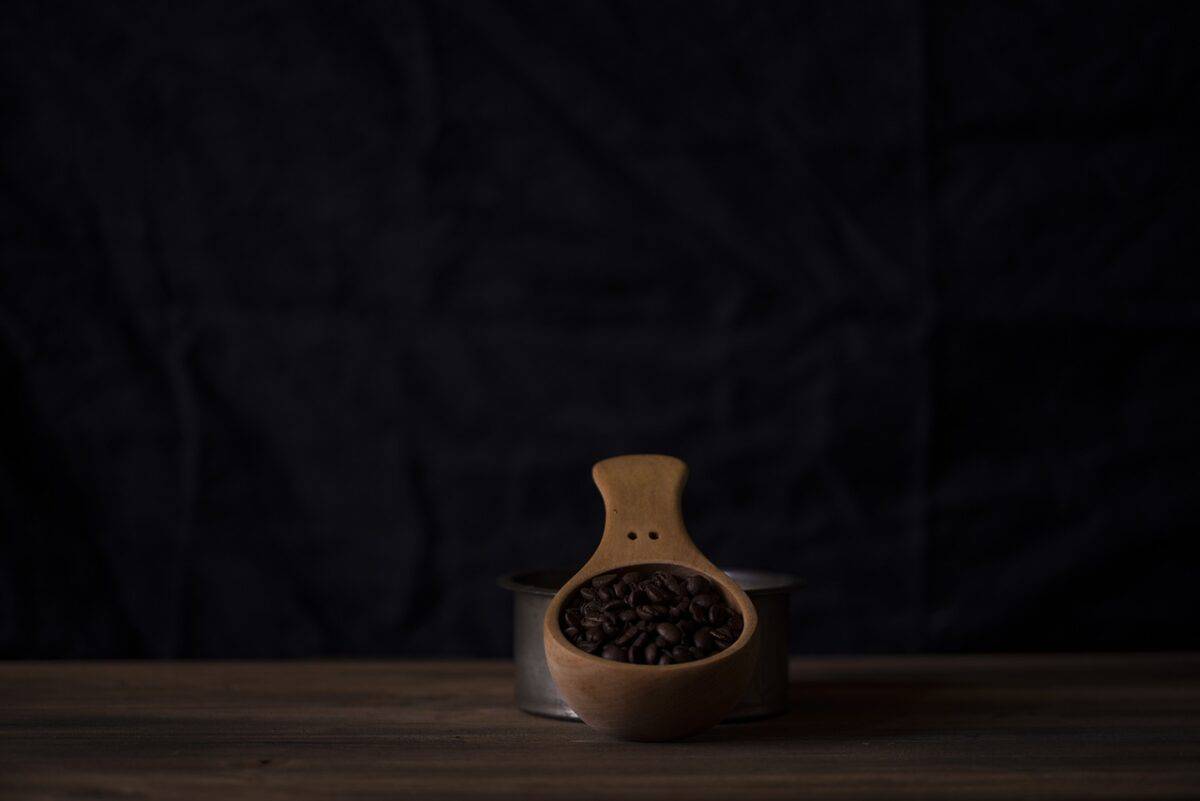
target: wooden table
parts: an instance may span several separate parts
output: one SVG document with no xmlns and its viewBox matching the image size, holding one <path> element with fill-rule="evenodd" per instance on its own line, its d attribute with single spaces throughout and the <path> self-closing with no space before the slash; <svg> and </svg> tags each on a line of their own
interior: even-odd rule
<svg viewBox="0 0 1200 801">
<path fill-rule="evenodd" d="M 774 720 L 721 726 L 687 743 L 639 744 L 609 740 L 581 724 L 531 717 L 512 707 L 512 666 L 507 662 L 0 663 L 0 798 L 214 799 L 473 798 L 755 799 L 760 798 L 1200 798 L 1200 655 L 1142 656 L 905 657 L 795 660 L 792 666 L 793 711 Z"/>
</svg>

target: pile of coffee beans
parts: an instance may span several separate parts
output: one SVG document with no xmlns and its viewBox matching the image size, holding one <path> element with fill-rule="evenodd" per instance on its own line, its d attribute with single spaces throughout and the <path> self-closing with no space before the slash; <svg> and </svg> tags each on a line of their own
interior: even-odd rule
<svg viewBox="0 0 1200 801">
<path fill-rule="evenodd" d="M 675 574 L 661 570 L 646 572 L 633 570 L 622 574 L 612 573 L 598 576 L 576 591 L 565 603 L 561 621 L 562 629 L 568 640 L 585 652 L 615 661 L 651 665 L 668 665 L 701 659 L 723 650 L 736 641 L 744 626 L 741 614 L 727 604 L 720 590 L 704 576 Z"/>
</svg>

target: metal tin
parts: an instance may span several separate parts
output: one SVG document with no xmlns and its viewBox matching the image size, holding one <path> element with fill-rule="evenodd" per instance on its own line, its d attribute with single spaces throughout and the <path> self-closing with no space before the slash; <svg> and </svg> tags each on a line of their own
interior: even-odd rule
<svg viewBox="0 0 1200 801">
<path fill-rule="evenodd" d="M 560 697 L 546 665 L 542 636 L 542 622 L 551 598 L 573 573 L 566 570 L 545 569 L 515 572 L 499 578 L 498 584 L 514 593 L 513 651 L 516 669 L 516 701 L 519 708 L 530 713 L 564 719 L 578 720 L 577 715 Z M 787 709 L 789 608 L 790 594 L 804 585 L 801 580 L 792 575 L 745 569 L 730 569 L 725 571 L 752 598 L 759 615 L 760 656 L 759 664 L 746 695 L 725 721 L 737 721 L 767 717 L 783 713 Z"/>
</svg>

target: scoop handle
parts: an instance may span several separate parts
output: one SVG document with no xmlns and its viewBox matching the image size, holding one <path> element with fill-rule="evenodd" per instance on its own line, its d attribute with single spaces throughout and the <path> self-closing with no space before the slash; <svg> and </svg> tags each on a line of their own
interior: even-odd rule
<svg viewBox="0 0 1200 801">
<path fill-rule="evenodd" d="M 663 455 L 623 455 L 602 460 L 593 466 L 593 479 L 604 500 L 606 513 L 605 525 L 599 546 L 581 573 L 590 575 L 613 566 L 658 562 L 672 562 L 691 566 L 703 572 L 716 571 L 715 567 L 696 547 L 683 522 L 681 503 L 682 494 L 689 472 L 686 464 L 677 458 Z"/>
</svg>

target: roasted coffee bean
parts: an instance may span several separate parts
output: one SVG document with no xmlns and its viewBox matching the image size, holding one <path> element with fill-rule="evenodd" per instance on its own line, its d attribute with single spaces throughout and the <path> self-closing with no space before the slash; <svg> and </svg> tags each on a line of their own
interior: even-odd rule
<svg viewBox="0 0 1200 801">
<path fill-rule="evenodd" d="M 634 664 L 663 665 L 703 659 L 728 647 L 739 638 L 744 622 L 739 614 L 727 604 L 717 588 L 703 576 L 676 574 L 661 570 L 648 574 L 633 570 L 597 576 L 568 599 L 561 617 L 562 629 L 568 640 L 585 652 L 611 660 Z"/>
<path fill-rule="evenodd" d="M 678 627 L 671 623 L 660 623 L 656 628 L 657 633 L 664 639 L 671 644 L 675 644 L 680 642 L 682 638 L 682 633 Z"/>
<path fill-rule="evenodd" d="M 618 646 L 611 644 L 604 646 L 604 647 L 601 653 L 602 658 L 622 662 L 626 661 L 626 656 L 624 651 Z"/>
</svg>

